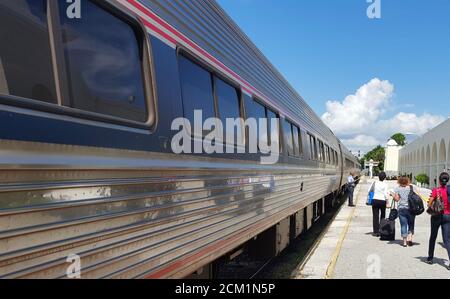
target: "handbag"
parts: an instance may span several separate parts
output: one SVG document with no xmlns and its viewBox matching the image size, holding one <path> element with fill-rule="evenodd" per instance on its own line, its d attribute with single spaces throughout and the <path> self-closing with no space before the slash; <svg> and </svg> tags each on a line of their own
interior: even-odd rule
<svg viewBox="0 0 450 299">
<path fill-rule="evenodd" d="M 388 219 L 392 221 L 395 221 L 398 217 L 399 214 L 397 208 L 395 206 L 396 203 L 395 200 L 393 200 L 391 206 L 390 213 Z"/>
<path fill-rule="evenodd" d="M 441 215 L 444 213 L 445 207 L 443 202 L 441 193 L 439 192 L 437 196 L 427 210 L 427 213 L 431 215 L 432 216 L 436 216 Z"/>
<path fill-rule="evenodd" d="M 375 182 L 373 182 L 373 183 L 370 190 L 369 191 L 366 203 L 366 205 L 370 206 L 374 203 L 373 202 L 375 187 Z"/>
</svg>

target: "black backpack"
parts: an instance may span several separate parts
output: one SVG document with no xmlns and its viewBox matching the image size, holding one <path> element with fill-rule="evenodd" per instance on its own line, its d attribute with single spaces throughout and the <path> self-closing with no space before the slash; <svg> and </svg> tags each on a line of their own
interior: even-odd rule
<svg viewBox="0 0 450 299">
<path fill-rule="evenodd" d="M 420 196 L 415 193 L 413 189 L 413 186 L 410 186 L 410 193 L 408 197 L 408 199 L 409 209 L 412 214 L 417 216 L 422 214 L 425 210 L 423 202 Z"/>
<path fill-rule="evenodd" d="M 450 185 L 448 185 L 447 188 L 447 197 L 449 204 L 450 202 Z"/>
</svg>

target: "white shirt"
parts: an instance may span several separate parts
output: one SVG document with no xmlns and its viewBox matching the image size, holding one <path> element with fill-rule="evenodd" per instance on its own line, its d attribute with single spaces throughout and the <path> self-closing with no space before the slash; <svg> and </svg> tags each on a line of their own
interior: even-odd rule
<svg viewBox="0 0 450 299">
<path fill-rule="evenodd" d="M 351 184 L 355 182 L 354 178 L 352 178 L 354 177 L 350 175 L 348 178 L 348 183 Z"/>
<path fill-rule="evenodd" d="M 373 183 L 375 184 L 374 188 L 374 195 L 373 199 L 381 200 L 386 201 L 389 195 L 388 186 L 386 182 L 377 181 Z M 369 193 L 372 187 L 373 186 L 370 186 L 368 191 Z"/>
</svg>

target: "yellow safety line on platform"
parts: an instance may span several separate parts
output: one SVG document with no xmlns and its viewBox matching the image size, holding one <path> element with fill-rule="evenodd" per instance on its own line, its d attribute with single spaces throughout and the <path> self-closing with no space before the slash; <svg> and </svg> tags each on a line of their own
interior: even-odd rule
<svg viewBox="0 0 450 299">
<path fill-rule="evenodd" d="M 355 206 L 350 213 L 343 231 L 341 234 L 339 238 L 338 244 L 331 260 L 330 264 L 329 264 L 325 275 L 325 279 L 331 279 L 334 272 L 338 257 L 339 257 L 342 246 L 345 238 L 347 234 L 354 215 L 356 208 Z M 355 205 L 359 204 L 358 203 L 358 197 L 360 196 L 356 196 L 356 200 Z M 359 192 L 361 188 L 360 186 L 357 194 L 359 195 Z"/>
</svg>

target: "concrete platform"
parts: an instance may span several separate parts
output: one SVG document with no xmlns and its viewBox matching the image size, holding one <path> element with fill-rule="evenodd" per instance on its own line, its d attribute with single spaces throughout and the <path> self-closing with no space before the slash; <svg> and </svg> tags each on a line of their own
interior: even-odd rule
<svg viewBox="0 0 450 299">
<path fill-rule="evenodd" d="M 443 246 L 440 232 L 436 246 L 435 265 L 430 265 L 424 263 L 427 257 L 429 236 L 430 232 L 429 215 L 425 213 L 416 219 L 416 233 L 413 247 L 404 248 L 401 241 L 399 220 L 397 220 L 396 231 L 396 241 L 390 242 L 381 241 L 377 238 L 372 236 L 372 209 L 365 204 L 368 190 L 372 180 L 363 179 L 355 191 L 356 199 L 356 208 L 351 208 L 346 205 L 342 208 L 326 232 L 307 262 L 298 272 L 298 278 L 317 279 L 325 278 L 340 279 L 370 279 L 419 278 L 428 279 L 439 278 L 450 279 L 450 272 L 445 266 L 448 258 L 447 252 Z M 426 198 L 429 194 L 429 190 L 421 189 L 420 193 Z M 396 187 L 396 182 L 389 182 L 391 188 Z"/>
</svg>

